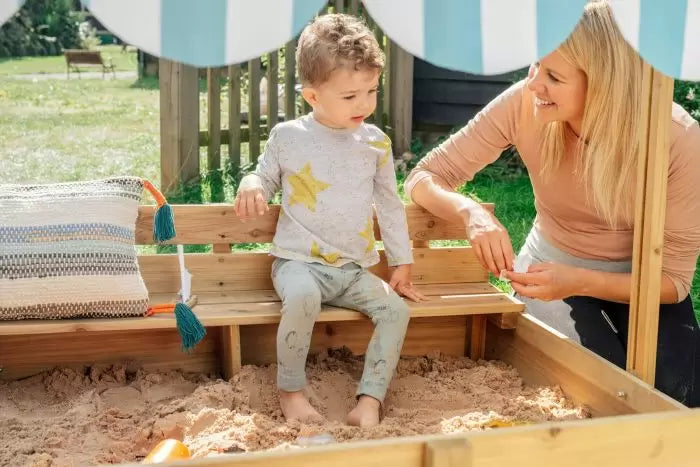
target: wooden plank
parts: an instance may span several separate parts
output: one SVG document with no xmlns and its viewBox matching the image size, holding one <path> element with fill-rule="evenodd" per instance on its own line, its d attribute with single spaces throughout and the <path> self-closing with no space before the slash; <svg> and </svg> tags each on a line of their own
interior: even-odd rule
<svg viewBox="0 0 700 467">
<path fill-rule="evenodd" d="M 485 315 L 473 315 L 471 318 L 471 329 L 470 333 L 469 356 L 472 360 L 477 361 L 484 358 L 486 341 L 486 330 L 487 320 Z"/>
<path fill-rule="evenodd" d="M 334 0 L 334 5 L 336 14 L 337 13 L 343 13 L 344 11 L 344 0 Z"/>
<path fill-rule="evenodd" d="M 178 236 L 166 243 L 175 244 L 253 243 L 269 243 L 273 240 L 279 214 L 279 205 L 270 205 L 269 210 L 265 215 L 243 223 L 236 217 L 232 204 L 216 204 L 212 205 L 172 205 Z M 414 241 L 443 240 L 467 240 L 466 231 L 462 225 L 444 220 L 434 216 L 420 206 L 411 204 L 405 207 L 409 230 L 410 239 Z M 144 245 L 153 243 L 153 227 L 154 206 L 140 206 L 136 226 L 135 239 L 137 244 Z M 379 225 L 375 217 L 374 233 L 378 241 L 382 238 Z M 487 203 L 481 205 L 492 211 L 494 205 Z"/>
<path fill-rule="evenodd" d="M 268 53 L 267 85 L 267 125 L 270 130 L 275 126 L 278 120 L 278 50 Z"/>
<path fill-rule="evenodd" d="M 225 379 L 229 380 L 241 370 L 241 352 L 240 331 L 240 327 L 236 325 L 231 326 L 222 326 L 222 374 Z"/>
<path fill-rule="evenodd" d="M 432 440 L 425 442 L 426 458 L 425 467 L 469 467 L 474 465 L 471 461 L 472 454 L 470 446 L 467 440 L 462 436 Z"/>
<path fill-rule="evenodd" d="M 259 290 L 203 292 L 197 292 L 197 305 L 203 305 L 261 302 L 269 302 L 280 301 L 274 289 L 261 289 Z M 425 295 L 430 297 L 470 295 L 497 294 L 503 293 L 488 282 L 476 282 L 474 283 L 423 284 L 415 285 L 416 289 Z M 151 304 L 171 303 L 178 298 L 177 291 L 169 293 L 149 293 L 149 299 Z M 511 298 L 514 303 L 521 303 L 515 299 Z"/>
<path fill-rule="evenodd" d="M 250 134 L 248 124 L 240 124 L 237 135 L 234 135 L 234 144 L 236 139 L 240 142 L 249 142 Z M 209 145 L 209 134 L 208 130 L 201 130 L 199 133 L 199 146 L 201 147 Z M 230 144 L 229 137 L 230 139 L 229 130 L 230 129 L 226 128 L 221 130 L 220 135 L 221 144 L 226 145 Z M 259 126 L 261 138 L 266 138 L 268 134 L 267 126 L 267 122 L 261 122 Z"/>
<path fill-rule="evenodd" d="M 222 202 L 224 199 L 224 193 L 223 180 L 221 172 L 221 126 L 220 85 L 219 81 L 220 77 L 220 70 L 217 68 L 207 68 L 207 105 L 209 141 L 207 155 L 208 166 L 207 169 L 211 181 L 210 185 L 211 189 L 211 201 L 216 202 Z"/>
<path fill-rule="evenodd" d="M 198 143 L 199 117 L 199 90 L 197 69 L 193 67 L 161 58 L 159 62 L 160 112 L 161 169 L 160 174 L 160 186 L 162 191 L 167 192 L 178 187 L 180 183 L 191 181 L 199 177 L 199 147 Z"/>
<path fill-rule="evenodd" d="M 234 253 L 232 254 L 186 254 L 185 259 L 186 266 L 193 275 L 192 287 L 193 293 L 243 290 L 267 290 L 272 288 L 270 273 L 273 257 L 266 253 Z M 448 284 L 462 282 L 488 282 L 488 274 L 480 265 L 470 247 L 457 247 L 453 248 L 414 249 L 414 264 L 412 270 L 412 279 L 415 284 Z M 173 254 L 142 255 L 138 258 L 142 276 L 150 293 L 156 294 L 173 292 L 179 290 L 180 284 L 177 256 Z M 385 280 L 389 279 L 390 272 L 386 262 L 384 252 L 380 250 L 380 263 L 370 268 L 372 272 Z"/>
<path fill-rule="evenodd" d="M 409 325 L 402 349 L 402 356 L 424 356 L 432 352 L 438 351 L 446 355 L 461 356 L 465 355 L 466 329 L 466 318 L 462 316 L 445 316 L 443 317 L 429 317 L 412 320 Z M 361 321 L 317 322 L 313 330 L 309 354 L 314 355 L 331 348 L 348 347 L 355 355 L 364 355 L 374 328 L 370 320 L 366 319 Z M 277 325 L 272 324 L 241 326 L 242 364 L 268 365 L 276 362 L 276 343 Z"/>
<path fill-rule="evenodd" d="M 349 14 L 357 16 L 359 11 L 359 8 L 360 0 L 350 0 L 349 13 Z"/>
<path fill-rule="evenodd" d="M 450 439 L 461 438 L 469 447 L 459 451 L 469 452 L 468 463 L 463 459 L 458 465 L 486 467 L 499 467 L 511 465 L 521 467 L 538 467 L 546 465 L 573 467 L 610 467 L 631 466 L 640 467 L 697 466 L 696 429 L 700 422 L 700 408 L 690 411 L 678 411 L 656 414 L 631 415 L 593 420 L 569 421 L 508 428 L 457 435 L 437 435 L 387 439 L 335 444 L 302 449 L 282 450 L 209 457 L 191 460 L 188 464 L 194 467 L 234 466 L 239 467 L 298 467 L 316 465 L 327 467 L 385 467 L 390 466 L 425 467 L 427 444 L 432 443 L 443 443 Z"/>
<path fill-rule="evenodd" d="M 167 329 L 176 327 L 175 317 L 170 313 L 143 318 L 42 320 L 0 321 L 0 335 L 38 334 L 153 329 Z M 479 294 L 477 295 L 452 295 L 433 297 L 428 301 L 418 303 L 407 301 L 412 318 L 418 318 L 438 316 L 459 316 L 505 312 L 520 313 L 524 306 L 504 294 Z M 194 312 L 203 325 L 208 326 L 248 325 L 255 324 L 278 323 L 280 319 L 281 303 L 277 300 L 264 302 L 247 302 L 199 303 L 194 308 Z M 365 315 L 356 311 L 324 305 L 317 322 L 358 321 L 368 320 Z"/>
<path fill-rule="evenodd" d="M 235 174 L 240 170 L 241 164 L 241 69 L 240 65 L 233 65 L 228 67 L 228 74 L 229 78 L 228 85 L 229 109 L 229 116 L 227 137 L 229 160 L 228 162 L 230 173 Z"/>
<path fill-rule="evenodd" d="M 518 316 L 511 313 L 504 314 L 489 314 L 487 319 L 491 323 L 497 327 L 501 329 L 515 329 L 518 320 Z"/>
<path fill-rule="evenodd" d="M 260 141 L 261 137 L 260 124 L 260 83 L 262 75 L 261 70 L 260 57 L 252 59 L 248 62 L 249 82 L 248 96 L 249 100 L 248 105 L 249 145 L 249 155 L 251 163 L 256 163 L 260 153 Z"/>
<path fill-rule="evenodd" d="M 296 118 L 296 91 L 295 87 L 296 81 L 295 76 L 296 64 L 295 60 L 296 40 L 292 39 L 285 44 L 285 108 L 284 112 L 285 116 L 285 120 L 292 120 Z"/>
<path fill-rule="evenodd" d="M 638 166 L 635 226 L 633 248 L 633 275 L 630 311 L 627 364 L 627 369 L 653 385 L 655 380 L 656 359 L 661 283 L 661 272 L 668 174 L 669 134 L 674 81 L 645 63 L 643 79 L 643 123 Z"/>
<path fill-rule="evenodd" d="M 391 75 L 392 79 L 390 85 L 392 89 L 391 94 L 392 99 L 391 108 L 392 119 L 391 124 L 394 131 L 393 143 L 394 147 L 394 154 L 399 156 L 410 149 L 412 125 L 413 81 L 413 56 L 408 52 L 403 49 L 397 44 L 393 43 L 393 47 L 391 53 L 393 66 Z"/>
<path fill-rule="evenodd" d="M 501 330 L 488 325 L 487 332 L 486 358 L 503 360 L 516 368 L 525 382 L 530 385 L 559 385 L 567 396 L 576 403 L 586 405 L 594 416 L 683 409 L 684 406 L 622 369 L 615 366 L 529 315 L 523 314 L 518 316 L 518 322 L 515 330 Z"/>
<path fill-rule="evenodd" d="M 178 332 L 174 329 L 147 329 L 120 331 L 80 332 L 68 336 L 64 333 L 54 334 L 39 334 L 4 336 L 0 339 L 0 379 L 13 380 L 33 375 L 57 367 L 81 368 L 85 365 L 129 362 L 132 367 L 142 365 L 149 370 L 159 370 L 184 369 L 192 372 L 215 373 L 219 371 L 218 357 L 219 333 L 209 332 L 190 354 L 182 352 Z"/>
</svg>

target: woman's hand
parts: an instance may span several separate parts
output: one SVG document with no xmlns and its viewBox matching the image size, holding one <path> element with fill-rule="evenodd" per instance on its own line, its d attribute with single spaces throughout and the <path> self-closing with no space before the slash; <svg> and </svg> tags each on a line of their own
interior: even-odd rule
<svg viewBox="0 0 700 467">
<path fill-rule="evenodd" d="M 482 266 L 496 276 L 499 276 L 501 271 L 505 270 L 510 271 L 513 267 L 514 254 L 510 238 L 506 229 L 492 214 L 480 205 L 476 204 L 469 211 L 469 217 L 467 223 L 467 230 L 468 238 L 477 257 Z"/>
<path fill-rule="evenodd" d="M 512 288 L 521 296 L 546 301 L 559 300 L 580 294 L 581 278 L 583 271 L 575 267 L 562 264 L 548 263 L 540 263 L 529 266 L 527 273 L 520 273 L 508 271 L 503 275 L 511 281 Z"/>
</svg>

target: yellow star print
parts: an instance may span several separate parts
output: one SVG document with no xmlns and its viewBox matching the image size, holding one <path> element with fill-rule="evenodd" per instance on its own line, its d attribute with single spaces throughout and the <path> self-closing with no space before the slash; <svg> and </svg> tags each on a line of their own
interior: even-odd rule
<svg viewBox="0 0 700 467">
<path fill-rule="evenodd" d="M 384 166 L 388 161 L 390 155 L 391 145 L 391 141 L 389 137 L 385 135 L 384 141 L 370 141 L 369 143 L 371 146 L 385 151 L 383 156 L 380 160 L 378 166 L 380 168 Z"/>
<path fill-rule="evenodd" d="M 324 259 L 327 263 L 333 264 L 337 262 L 340 257 L 340 253 L 330 253 L 322 254 L 319 245 L 313 240 L 311 250 L 311 256 L 313 257 L 320 258 Z"/>
<path fill-rule="evenodd" d="M 313 177 L 311 169 L 311 164 L 307 163 L 299 172 L 289 177 L 288 181 L 292 188 L 292 192 L 289 199 L 289 205 L 291 206 L 297 203 L 302 204 L 307 207 L 310 211 L 315 212 L 317 197 L 318 193 L 327 189 L 330 185 L 323 182 Z"/>
<path fill-rule="evenodd" d="M 374 245 L 375 240 L 373 228 L 373 219 L 369 219 L 366 226 L 365 230 L 360 232 L 359 235 L 366 240 L 368 244 L 366 248 L 365 253 L 369 253 L 372 249 Z"/>
</svg>

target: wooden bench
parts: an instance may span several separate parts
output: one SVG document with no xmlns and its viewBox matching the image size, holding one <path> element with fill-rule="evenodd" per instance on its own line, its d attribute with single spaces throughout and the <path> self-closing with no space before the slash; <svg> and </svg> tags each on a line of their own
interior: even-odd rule
<svg viewBox="0 0 700 467">
<path fill-rule="evenodd" d="M 267 216 L 243 223 L 237 219 L 231 205 L 173 205 L 178 236 L 170 242 L 191 245 L 212 244 L 213 252 L 185 254 L 185 265 L 193 276 L 192 289 L 199 299 L 193 310 L 209 332 L 190 355 L 180 352 L 173 315 L 157 315 L 148 318 L 0 321 L 0 377 L 11 379 L 36 373 L 53 366 L 130 359 L 159 368 L 187 368 L 191 370 L 219 371 L 229 378 L 244 363 L 268 363 L 274 360 L 274 339 L 281 306 L 270 279 L 272 257 L 263 252 L 232 252 L 231 245 L 237 243 L 264 243 L 272 241 L 280 206 L 272 206 Z M 497 289 L 488 282 L 488 274 L 479 264 L 470 247 L 431 248 L 427 241 L 465 239 L 465 229 L 436 218 L 417 206 L 408 206 L 406 210 L 411 238 L 414 243 L 413 282 L 431 300 L 419 303 L 410 302 L 411 322 L 404 346 L 404 355 L 424 355 L 432 350 L 479 359 L 484 357 L 487 317 L 501 328 L 511 328 L 523 306 L 519 301 Z M 345 345 L 355 352 L 364 353 L 372 327 L 368 317 L 358 312 L 324 305 L 314 331 L 311 352 Z M 180 286 L 178 260 L 176 254 L 145 254 L 139 256 L 140 269 L 153 303 L 173 302 Z M 144 205 L 139 212 L 136 231 L 136 244 L 152 244 L 153 207 Z M 386 280 L 389 271 L 382 251 L 382 261 L 371 270 Z"/>
<path fill-rule="evenodd" d="M 100 52 L 98 51 L 75 49 L 64 50 L 64 56 L 66 60 L 67 72 L 67 77 L 69 80 L 71 69 L 77 73 L 80 79 L 80 70 L 77 66 L 92 67 L 97 67 L 101 68 L 104 80 L 105 73 L 111 71 L 114 77 L 116 77 L 115 70 L 115 65 L 111 61 L 105 62 L 102 57 Z"/>
</svg>

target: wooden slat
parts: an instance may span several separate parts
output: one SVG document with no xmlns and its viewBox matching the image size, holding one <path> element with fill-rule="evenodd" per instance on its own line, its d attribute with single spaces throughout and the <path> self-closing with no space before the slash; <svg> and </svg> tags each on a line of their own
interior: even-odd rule
<svg viewBox="0 0 700 467">
<path fill-rule="evenodd" d="M 391 76 L 392 80 L 390 84 L 391 88 L 391 97 L 393 100 L 391 104 L 392 112 L 391 110 L 392 118 L 391 125 L 394 131 L 393 143 L 395 154 L 400 155 L 409 150 L 410 146 L 412 130 L 413 76 L 413 56 L 408 52 L 403 49 L 397 44 L 393 43 L 391 52 L 392 68 Z"/>
<path fill-rule="evenodd" d="M 260 57 L 252 59 L 248 63 L 249 79 L 248 84 L 249 88 L 248 93 L 249 100 L 248 105 L 249 144 L 249 156 L 252 163 L 256 163 L 260 153 L 260 141 L 261 137 L 260 126 L 260 92 L 261 70 Z"/>
<path fill-rule="evenodd" d="M 534 385 L 559 385 L 570 399 L 579 404 L 585 404 L 594 416 L 683 409 L 684 406 L 622 369 L 615 366 L 527 314 L 518 315 L 518 322 L 515 330 L 502 331 L 492 326 L 487 327 L 486 358 L 503 360 L 514 366 L 527 384 Z"/>
<path fill-rule="evenodd" d="M 240 331 L 240 327 L 236 325 L 231 326 L 222 326 L 222 373 L 225 379 L 228 380 L 241 370 L 241 352 Z"/>
<path fill-rule="evenodd" d="M 469 356 L 472 360 L 477 361 L 484 358 L 485 348 L 487 319 L 485 315 L 475 315 L 471 317 L 471 326 L 469 350 Z"/>
<path fill-rule="evenodd" d="M 162 314 L 146 318 L 93 319 L 39 320 L 5 321 L 0 322 L 0 335 L 6 335 L 60 333 L 174 328 L 176 323 L 174 314 Z M 520 313 L 523 309 L 523 304 L 503 294 L 482 294 L 478 295 L 451 295 L 431 298 L 431 300 L 418 303 L 407 301 L 412 318 L 440 316 L 458 316 L 494 313 Z M 280 319 L 281 303 L 277 301 L 259 302 L 198 303 L 193 310 L 204 326 L 221 326 L 278 323 Z M 360 312 L 324 305 L 316 321 L 320 322 L 355 321 L 368 319 Z"/>
<path fill-rule="evenodd" d="M 208 332 L 204 339 L 189 353 L 182 352 L 180 338 L 175 328 L 102 332 L 82 332 L 72 335 L 61 333 L 55 334 L 8 335 L 0 337 L 0 379 L 12 380 L 30 376 L 57 366 L 80 368 L 85 365 L 121 362 L 132 362 L 134 366 L 143 365 L 146 369 L 163 371 L 174 369 L 185 369 L 192 372 L 215 373 L 219 371 L 218 352 L 220 336 L 215 332 Z"/>
<path fill-rule="evenodd" d="M 222 202 L 224 199 L 224 191 L 223 182 L 220 171 L 221 167 L 221 132 L 220 85 L 219 81 L 220 77 L 220 70 L 217 68 L 207 68 L 207 106 L 209 141 L 207 155 L 208 166 L 207 169 L 212 182 L 211 185 L 211 201 L 216 202 Z"/>
<path fill-rule="evenodd" d="M 272 288 L 270 276 L 271 265 L 274 258 L 266 253 L 236 253 L 232 254 L 187 254 L 185 260 L 186 266 L 193 275 L 192 284 L 193 293 L 244 290 L 268 290 Z M 414 264 L 412 268 L 412 279 L 415 284 L 433 284 L 463 282 L 487 282 L 488 274 L 480 265 L 470 247 L 457 247 L 453 248 L 414 249 Z M 142 276 L 150 293 L 156 294 L 179 291 L 180 284 L 177 255 L 142 255 L 138 257 Z M 385 280 L 389 280 L 389 272 L 383 251 L 379 250 L 381 262 L 369 269 Z"/>
<path fill-rule="evenodd" d="M 460 356 L 465 355 L 466 329 L 466 319 L 463 315 L 412 319 L 408 327 L 402 350 L 402 356 L 423 356 L 437 351 L 445 355 Z M 313 330 L 309 353 L 311 356 L 330 348 L 348 347 L 355 355 L 364 355 L 374 329 L 370 320 L 364 319 L 359 321 L 317 322 Z M 241 327 L 242 364 L 268 365 L 276 362 L 276 346 L 277 324 L 253 325 Z"/>
<path fill-rule="evenodd" d="M 295 75 L 296 66 L 295 61 L 296 39 L 292 39 L 285 44 L 285 111 L 285 120 L 292 120 L 296 118 L 296 93 L 295 86 L 296 82 Z"/>
<path fill-rule="evenodd" d="M 241 164 L 241 73 L 241 69 L 240 65 L 232 65 L 228 67 L 229 80 L 228 85 L 229 109 L 229 116 L 227 137 L 229 160 L 228 162 L 231 173 L 236 173 L 240 170 Z"/>
<path fill-rule="evenodd" d="M 426 456 L 425 467 L 470 467 L 474 464 L 471 461 L 472 453 L 468 442 L 465 438 L 460 436 L 429 441 L 426 442 Z"/>
<path fill-rule="evenodd" d="M 270 131 L 275 126 L 278 120 L 278 50 L 268 53 L 267 85 L 267 125 Z"/>
<path fill-rule="evenodd" d="M 633 273 L 627 353 L 627 369 L 653 385 L 655 378 L 661 280 L 661 273 L 668 174 L 669 136 L 674 80 L 644 63 L 643 87 L 643 123 L 638 166 L 633 254 Z"/>
<path fill-rule="evenodd" d="M 349 14 L 351 14 L 357 16 L 359 11 L 359 6 L 360 0 L 350 0 Z"/>
<path fill-rule="evenodd" d="M 377 94 L 377 103 L 375 111 L 374 120 L 375 125 L 381 130 L 384 131 L 385 130 L 384 121 L 384 109 L 385 105 L 384 96 L 384 89 L 385 91 L 384 81 L 380 75 L 378 91 Z M 374 29 L 374 33 L 381 48 L 384 39 L 384 35 L 382 31 L 379 26 L 375 24 Z"/>
<path fill-rule="evenodd" d="M 295 467 L 310 466 L 345 467 L 385 467 L 390 466 L 425 467 L 427 445 L 460 437 L 469 445 L 458 465 L 485 467 L 517 466 L 522 467 L 560 466 L 573 467 L 629 467 L 697 466 L 697 427 L 700 423 L 700 408 L 692 411 L 677 411 L 658 414 L 631 415 L 593 420 L 570 421 L 509 428 L 457 435 L 438 435 L 344 443 L 309 448 L 206 457 L 189 461 L 191 467 Z"/>
<path fill-rule="evenodd" d="M 279 214 L 279 205 L 269 205 L 269 211 L 263 216 L 243 223 L 236 217 L 232 204 L 215 204 L 211 205 L 173 205 L 177 236 L 167 243 L 174 244 L 253 243 L 269 243 L 273 239 Z M 419 206 L 411 204 L 405 207 L 411 241 L 442 240 L 465 240 L 467 237 L 465 228 L 461 225 L 438 218 Z M 153 243 L 152 230 L 154 211 L 154 206 L 140 206 L 136 227 L 136 243 L 142 245 Z M 382 239 L 376 216 L 374 229 L 377 240 Z M 484 207 L 493 211 L 493 204 L 483 203 Z"/>
<path fill-rule="evenodd" d="M 344 11 L 344 0 L 334 0 L 335 10 L 336 13 L 343 13 Z"/>
<path fill-rule="evenodd" d="M 249 128 L 247 124 L 239 124 L 237 134 L 233 135 L 234 139 L 233 143 L 249 142 L 250 136 Z M 201 130 L 199 133 L 199 146 L 201 147 L 209 145 L 209 134 L 208 130 Z M 230 143 L 229 137 L 230 137 L 228 128 L 223 128 L 220 133 L 221 145 L 229 145 Z M 261 138 L 266 138 L 268 134 L 267 122 L 262 122 L 258 126 Z"/>
<path fill-rule="evenodd" d="M 199 177 L 199 147 L 198 142 L 199 118 L 199 89 L 197 68 L 161 58 L 159 62 L 160 110 L 160 137 L 161 145 L 160 168 L 160 188 L 166 193 L 170 190 L 177 188 L 180 183 L 190 181 Z"/>
</svg>

